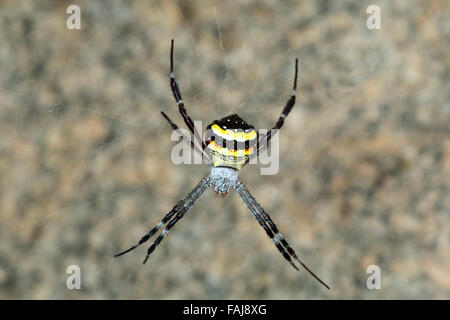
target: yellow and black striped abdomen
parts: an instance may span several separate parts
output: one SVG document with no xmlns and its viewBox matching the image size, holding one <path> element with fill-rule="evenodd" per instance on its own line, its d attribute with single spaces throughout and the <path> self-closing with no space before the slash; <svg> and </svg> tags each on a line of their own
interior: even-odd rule
<svg viewBox="0 0 450 320">
<path fill-rule="evenodd" d="M 250 126 L 237 115 L 234 114 L 215 121 L 207 127 L 207 132 L 206 143 L 212 157 L 214 167 L 224 166 L 222 167 L 229 167 L 240 170 L 248 158 L 255 150 L 255 146 L 257 142 L 258 135 L 253 126 Z"/>
</svg>

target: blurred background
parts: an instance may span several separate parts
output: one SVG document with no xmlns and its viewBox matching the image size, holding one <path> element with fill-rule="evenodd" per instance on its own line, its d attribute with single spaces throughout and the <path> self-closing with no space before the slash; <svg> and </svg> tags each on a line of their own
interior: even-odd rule
<svg viewBox="0 0 450 320">
<path fill-rule="evenodd" d="M 156 1 L 1 1 L 0 14 L 0 298 L 43 299 L 450 299 L 449 215 L 450 207 L 450 47 L 450 3 L 444 0 L 424 1 Z M 286 262 L 234 192 L 222 200 L 209 191 L 171 231 L 146 264 L 142 264 L 149 243 L 124 256 L 113 259 L 115 253 L 130 246 L 158 222 L 208 171 L 207 165 L 174 165 L 171 160 L 171 129 L 159 113 L 163 110 L 184 128 L 169 86 L 170 38 L 175 39 L 175 69 L 187 109 L 194 120 L 202 120 L 204 125 L 235 112 L 257 128 L 272 128 L 291 92 L 295 57 L 299 57 L 300 69 L 297 102 L 280 133 L 280 169 L 276 175 L 262 176 L 257 166 L 246 166 L 240 176 L 300 256 L 332 289 L 327 291 L 303 270 L 297 272 Z M 81 30 L 68 30 L 66 8 L 73 3 L 81 8 Z M 81 290 L 66 289 L 67 269 L 71 264 L 81 267 Z M 368 290 L 366 267 L 377 264 L 381 271 L 381 290 Z M 367 29 L 367 6 L 374 4 L 381 8 L 381 30 Z"/>
</svg>

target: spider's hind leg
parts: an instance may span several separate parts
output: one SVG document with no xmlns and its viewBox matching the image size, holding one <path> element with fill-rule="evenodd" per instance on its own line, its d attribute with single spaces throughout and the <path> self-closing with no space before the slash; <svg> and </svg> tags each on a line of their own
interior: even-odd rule
<svg viewBox="0 0 450 320">
<path fill-rule="evenodd" d="M 267 134 L 258 138 L 256 150 L 246 161 L 245 164 L 248 164 L 254 157 L 259 156 L 260 153 L 267 148 L 268 144 L 271 139 L 272 135 L 272 130 L 279 130 L 283 125 L 285 120 L 291 111 L 295 104 L 296 100 L 297 76 L 298 78 L 298 60 L 296 57 L 295 62 L 295 72 L 293 88 L 291 96 L 284 107 L 280 116 L 274 127 L 270 130 L 268 130 Z"/>
<path fill-rule="evenodd" d="M 179 132 L 182 138 L 186 143 L 190 143 L 191 148 L 206 161 L 207 164 L 211 164 L 212 162 L 209 155 L 209 154 L 204 151 L 209 149 L 200 150 L 199 148 L 189 136 L 187 136 L 180 130 Z M 173 122 L 162 110 L 161 112 L 162 116 L 166 119 L 174 131 L 179 130 L 179 129 L 178 125 Z"/>
<path fill-rule="evenodd" d="M 174 97 L 179 109 L 179 111 L 183 118 L 190 131 L 193 133 L 196 140 L 202 148 L 203 151 L 206 147 L 206 146 L 196 128 L 195 128 L 193 120 L 189 116 L 183 102 L 182 95 L 178 83 L 176 82 L 173 65 L 174 39 L 172 39 L 171 42 L 170 65 L 170 86 Z"/>
<path fill-rule="evenodd" d="M 295 62 L 295 74 L 293 88 L 292 93 L 290 98 L 287 102 L 276 124 L 272 129 L 279 129 L 283 126 L 284 122 L 284 121 L 292 109 L 295 104 L 296 98 L 297 76 L 298 78 L 298 60 L 296 57 Z M 268 137 L 268 140 L 270 140 L 270 137 Z"/>
</svg>

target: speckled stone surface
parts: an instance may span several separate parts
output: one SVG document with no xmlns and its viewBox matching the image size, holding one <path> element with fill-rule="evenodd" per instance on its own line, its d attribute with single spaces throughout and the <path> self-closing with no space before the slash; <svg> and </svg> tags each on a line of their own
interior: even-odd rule
<svg viewBox="0 0 450 320">
<path fill-rule="evenodd" d="M 183 1 L 1 1 L 0 12 L 0 298 L 51 299 L 331 299 L 450 298 L 449 214 L 450 210 L 450 40 L 450 1 L 266 1 L 250 0 L 241 2 Z M 297 103 L 280 133 L 280 166 L 278 174 L 261 176 L 256 166 L 245 167 L 240 176 L 303 260 L 333 288 L 328 292 L 304 271 L 296 272 L 282 257 L 239 199 L 233 192 L 223 200 L 209 191 L 173 229 L 144 266 L 147 245 L 117 259 L 112 256 L 135 242 L 197 184 L 209 168 L 201 165 L 176 166 L 171 160 L 171 129 L 159 113 L 161 109 L 184 128 L 168 85 L 170 38 L 175 37 L 175 71 L 189 112 L 194 120 L 202 120 L 204 127 L 214 120 L 235 112 L 257 128 L 269 128 L 274 124 L 291 92 L 294 58 L 299 57 L 300 71 Z M 74 3 L 81 7 L 81 30 L 66 29 L 66 5 Z M 66 267 L 74 264 L 81 267 L 82 290 L 66 289 Z M 366 9 L 371 3 L 381 6 L 381 30 L 368 30 Z M 381 270 L 381 290 L 370 290 L 366 288 L 367 266 L 378 265 Z"/>
</svg>

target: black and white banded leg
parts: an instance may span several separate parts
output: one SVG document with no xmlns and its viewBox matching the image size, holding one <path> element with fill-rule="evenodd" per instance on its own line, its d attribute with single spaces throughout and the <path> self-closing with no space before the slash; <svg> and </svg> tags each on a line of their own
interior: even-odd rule
<svg viewBox="0 0 450 320">
<path fill-rule="evenodd" d="M 201 196 L 205 191 L 205 190 L 211 186 L 209 175 L 203 178 L 198 185 L 165 216 L 158 224 L 139 240 L 140 241 L 128 249 L 121 252 L 115 255 L 114 257 L 117 257 L 127 253 L 133 250 L 140 245 L 144 243 L 160 229 L 163 225 L 167 223 L 167 225 L 149 248 L 147 254 L 143 263 L 146 263 L 150 255 L 160 243 L 168 232 L 184 215 L 194 204 Z"/>
<path fill-rule="evenodd" d="M 270 217 L 257 202 L 242 182 L 238 181 L 234 187 L 236 191 L 250 211 L 272 240 L 277 248 L 286 260 L 297 270 L 299 270 L 297 266 L 293 262 L 291 258 L 293 258 L 318 281 L 328 289 L 331 288 L 326 284 L 316 275 L 300 260 L 295 252 L 278 230 L 278 229 Z"/>
<path fill-rule="evenodd" d="M 179 86 L 176 81 L 174 72 L 173 63 L 174 39 L 172 39 L 171 42 L 170 66 L 170 86 L 174 97 L 179 109 L 179 111 L 183 118 L 190 131 L 192 132 L 197 143 L 202 146 L 203 151 L 206 147 L 206 146 L 196 128 L 195 128 L 193 120 L 189 116 L 185 107 L 184 104 Z"/>
<path fill-rule="evenodd" d="M 268 144 L 271 139 L 272 135 L 272 130 L 280 130 L 283 125 L 285 120 L 291 111 L 295 104 L 296 98 L 297 79 L 298 75 L 298 60 L 296 57 L 295 62 L 295 72 L 293 88 L 292 93 L 290 98 L 283 109 L 281 114 L 278 120 L 273 128 L 267 132 L 267 134 L 259 138 L 257 145 L 256 152 L 254 153 L 247 159 L 246 164 L 250 162 L 254 157 L 258 156 L 261 152 L 267 148 Z"/>
<path fill-rule="evenodd" d="M 179 128 L 177 124 L 175 124 L 162 110 L 161 113 L 163 116 L 168 122 L 174 131 L 180 130 L 178 131 L 178 132 L 184 141 L 189 144 L 190 143 L 191 148 L 201 156 L 209 166 L 210 164 L 211 166 L 212 162 L 210 156 L 204 150 L 200 150 L 199 148 L 190 137 L 185 135 Z"/>
</svg>

